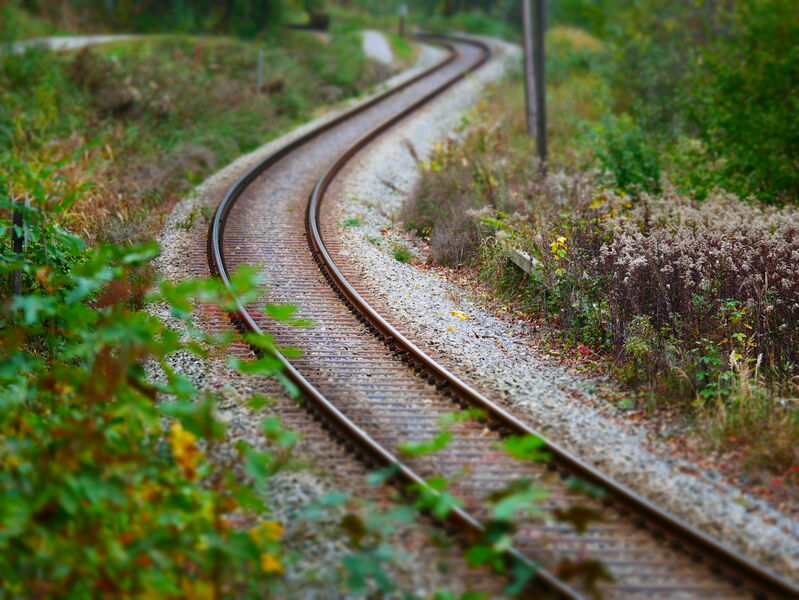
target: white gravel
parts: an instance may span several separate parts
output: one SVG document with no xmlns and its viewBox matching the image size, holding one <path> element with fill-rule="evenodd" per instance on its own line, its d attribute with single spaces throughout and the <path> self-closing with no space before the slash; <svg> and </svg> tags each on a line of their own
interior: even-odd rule
<svg viewBox="0 0 799 600">
<path fill-rule="evenodd" d="M 288 566 L 279 596 L 306 599 L 358 598 L 363 596 L 343 591 L 341 558 L 350 552 L 336 523 L 343 513 L 343 508 L 329 511 L 323 520 L 309 529 L 306 523 L 295 519 L 297 510 L 340 486 L 323 463 L 316 463 L 307 469 L 283 472 L 269 481 L 271 517 L 286 524 L 285 543 L 290 551 L 296 553 L 299 561 Z M 157 238 L 163 252 L 154 262 L 161 276 L 170 281 L 177 281 L 198 275 L 188 248 L 195 248 L 205 240 L 201 230 L 205 225 L 200 209 L 216 206 L 228 188 L 250 168 L 273 151 L 368 99 L 370 95 L 343 103 L 281 137 L 240 158 L 210 177 L 176 205 Z M 264 379 L 238 374 L 222 360 L 203 360 L 187 353 L 178 353 L 169 361 L 172 367 L 189 378 L 199 389 L 219 394 L 221 398 L 218 408 L 219 415 L 229 426 L 229 440 L 244 439 L 256 445 L 264 444 L 259 425 L 261 416 L 247 408 L 244 401 L 255 393 L 279 395 L 275 390 L 263 391 Z M 454 581 L 437 567 L 442 559 L 436 554 L 440 550 L 428 544 L 417 553 L 404 554 L 392 570 L 418 597 L 428 597 L 433 591 L 447 589 L 460 590 L 464 582 Z M 414 67 L 385 82 L 374 94 L 408 79 L 443 58 L 444 52 L 431 46 L 421 46 L 419 60 Z M 166 306 L 158 304 L 147 308 L 173 327 L 179 328 L 179 323 L 171 317 Z M 411 538 L 402 531 L 389 540 L 396 544 Z M 194 228 L 177 227 L 188 221 L 193 214 L 197 224 Z M 152 375 L 158 377 L 157 369 L 151 368 Z M 300 460 L 304 459 L 301 440 Z M 331 442 L 333 453 L 339 449 Z M 361 486 L 354 494 L 364 492 Z"/>
<path fill-rule="evenodd" d="M 364 30 L 362 33 L 362 46 L 367 57 L 378 61 L 384 64 L 390 65 L 393 61 L 394 57 L 391 47 L 387 39 L 381 32 L 373 30 Z"/>
<path fill-rule="evenodd" d="M 687 461 L 666 457 L 675 450 L 664 442 L 653 442 L 649 430 L 632 424 L 621 426 L 593 408 L 600 400 L 589 393 L 598 382 L 573 374 L 549 361 L 533 348 L 523 327 L 501 320 L 469 296 L 469 291 L 443 280 L 440 274 L 397 261 L 391 254 L 399 245 L 410 246 L 406 236 L 396 226 L 395 216 L 420 175 L 404 141 L 409 139 L 421 157 L 427 156 L 435 144 L 456 129 L 462 112 L 475 105 L 481 84 L 502 74 L 503 62 L 497 59 L 384 137 L 355 159 L 356 165 L 343 173 L 336 210 L 338 222 L 358 216 L 365 222 L 362 227 L 341 227 L 339 233 L 347 256 L 361 273 L 370 291 L 389 310 L 388 316 L 415 336 L 444 353 L 461 374 L 480 382 L 495 399 L 500 399 L 526 417 L 536 429 L 645 496 L 735 548 L 795 581 L 799 572 L 799 521 L 775 510 L 771 505 L 723 482 L 719 474 L 703 471 Z M 518 48 L 503 43 L 491 42 L 500 54 L 518 58 Z M 453 312 L 461 310 L 467 321 L 459 318 Z"/>
<path fill-rule="evenodd" d="M 55 51 L 59 51 L 80 48 L 88 46 L 140 37 L 132 34 L 118 34 L 112 35 L 67 36 L 53 36 L 15 42 L 12 45 L 12 53 L 20 53 L 31 47 L 44 47 Z"/>
</svg>

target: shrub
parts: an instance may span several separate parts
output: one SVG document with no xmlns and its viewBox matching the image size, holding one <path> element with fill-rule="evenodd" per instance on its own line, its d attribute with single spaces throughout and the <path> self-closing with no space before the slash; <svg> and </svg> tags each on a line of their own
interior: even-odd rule
<svg viewBox="0 0 799 600">
<path fill-rule="evenodd" d="M 713 158 L 720 161 L 724 187 L 743 196 L 752 195 L 768 201 L 796 201 L 799 197 L 799 129 L 795 117 L 799 87 L 799 16 L 794 3 L 789 0 L 748 1 L 737 4 L 731 15 L 728 34 L 716 37 L 703 49 L 686 83 L 686 112 L 697 127 Z"/>
<path fill-rule="evenodd" d="M 162 283 L 154 298 L 167 303 L 175 316 L 185 321 L 191 335 L 186 339 L 150 314 L 138 310 L 147 281 L 147 263 L 157 252 L 156 245 L 89 247 L 62 228 L 61 217 L 80 193 L 73 186 L 5 157 L 0 172 L 0 196 L 4 215 L 10 214 L 9 196 L 26 189 L 33 203 L 26 213 L 28 245 L 23 255 L 15 255 L 4 237 L 0 253 L 0 276 L 5 280 L 15 268 L 23 271 L 24 295 L 3 298 L 0 308 L 3 353 L 0 362 L 0 480 L 0 576 L 5 594 L 20 597 L 131 595 L 263 597 L 282 568 L 281 525 L 267 519 L 267 503 L 258 486 L 246 486 L 210 458 L 224 442 L 224 425 L 214 417 L 214 396 L 202 395 L 168 364 L 177 352 L 207 356 L 206 343 L 221 344 L 222 351 L 231 338 L 206 336 L 190 326 L 191 301 L 200 300 L 230 311 L 233 298 L 217 281 L 190 281 L 175 285 Z M 241 443 L 237 445 L 239 468 L 259 483 L 280 464 L 273 454 Z M 250 297 L 256 283 L 253 271 L 240 271 L 233 277 L 238 292 Z M 246 368 L 266 375 L 276 372 L 277 364 L 269 355 L 269 344 L 263 344 L 266 354 Z M 269 433 L 280 443 L 290 443 L 277 425 L 270 423 Z M 147 362 L 161 370 L 163 378 L 154 382 L 145 372 Z M 6 215 L 0 223 L 5 233 L 11 227 Z"/>
<path fill-rule="evenodd" d="M 93 179 L 97 183 L 75 208 L 72 228 L 88 238 L 119 243 L 144 240 L 157 229 L 164 211 L 176 198 L 219 166 L 253 149 L 308 114 L 315 107 L 359 90 L 383 74 L 370 70 L 356 39 L 334 37 L 332 52 L 311 35 L 289 32 L 276 44 L 267 45 L 222 38 L 156 37 L 120 42 L 69 53 L 57 53 L 36 49 L 20 54 L 0 54 L 0 146 L 13 149 L 27 163 L 61 164 L 61 174 L 77 182 Z M 258 52 L 265 51 L 264 85 L 261 90 L 254 89 Z M 344 79 L 331 85 L 337 76 Z"/>
<path fill-rule="evenodd" d="M 660 167 L 657 151 L 642 130 L 632 120 L 628 115 L 624 114 L 617 118 L 607 117 L 599 133 L 600 138 L 596 154 L 602 167 L 609 172 L 616 187 L 628 193 L 636 195 L 642 192 L 657 192 L 660 188 Z"/>
<path fill-rule="evenodd" d="M 604 186 L 597 173 L 564 174 L 551 168 L 549 176 L 542 176 L 524 139 L 524 123 L 513 97 L 519 90 L 507 84 L 489 93 L 491 117 L 479 110 L 482 120 L 468 116 L 460 140 L 440 147 L 423 166 L 420 186 L 406 207 L 405 222 L 431 241 L 435 261 L 477 260 L 483 278 L 556 326 L 566 342 L 588 346 L 614 357 L 627 384 L 647 386 L 649 393 L 698 416 L 718 434 L 725 426 L 750 447 L 754 463 L 773 456 L 772 470 L 786 469 L 797 456 L 785 443 L 799 428 L 795 403 L 779 399 L 791 393 L 799 358 L 793 334 L 799 327 L 799 214 L 795 207 L 767 208 L 706 187 L 707 199 L 701 202 L 680 193 L 664 178 L 660 193 L 642 191 L 659 183 L 655 154 L 642 130 L 627 118 L 614 122 L 616 180 Z M 524 250 L 537 261 L 530 274 L 524 273 L 509 261 L 513 248 Z M 768 443 L 755 437 L 768 426 Z M 560 128 L 553 147 L 569 142 L 560 136 Z M 627 187 L 637 198 L 617 190 Z"/>
<path fill-rule="evenodd" d="M 591 0 L 572 0 L 557 7 L 560 21 L 585 25 L 607 46 L 607 55 L 597 70 L 605 77 L 614 95 L 614 114 L 630 114 L 637 125 L 651 139 L 650 146 L 674 153 L 673 176 L 684 184 L 698 182 L 703 189 L 708 183 L 704 171 L 710 169 L 718 174 L 712 183 L 743 197 L 753 196 L 769 202 L 795 201 L 799 188 L 796 164 L 799 156 L 799 137 L 795 115 L 798 83 L 799 20 L 793 0 L 746 0 L 732 3 L 721 0 L 703 0 L 691 3 L 667 3 L 645 0 L 638 2 L 604 2 L 600 10 Z M 682 137 L 705 144 L 702 161 L 693 152 L 680 156 L 679 150 L 692 148 L 693 144 L 677 143 Z M 711 190 L 699 189 L 702 198 Z"/>
</svg>

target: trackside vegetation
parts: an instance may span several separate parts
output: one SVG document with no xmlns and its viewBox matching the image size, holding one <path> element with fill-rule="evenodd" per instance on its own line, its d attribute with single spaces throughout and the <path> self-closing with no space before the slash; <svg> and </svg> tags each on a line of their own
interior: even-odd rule
<svg viewBox="0 0 799 600">
<path fill-rule="evenodd" d="M 387 76 L 388 70 L 366 60 L 357 33 L 337 33 L 326 43 L 305 32 L 287 32 L 263 42 L 179 35 L 154 36 L 59 53 L 34 48 L 22 53 L 0 53 L 0 147 L 30 164 L 59 165 L 61 174 L 74 182 L 94 183 L 71 209 L 70 229 L 89 241 L 140 242 L 153 236 L 173 203 L 216 169 L 310 117 L 319 108 L 358 93 Z M 264 71 L 257 90 L 258 52 L 264 52 Z"/>
<path fill-rule="evenodd" d="M 444 519 L 460 502 L 442 476 L 408 490 L 408 497 L 374 507 L 335 490 L 283 519 L 273 514 L 269 481 L 286 469 L 301 468 L 291 460 L 298 436 L 285 428 L 264 397 L 244 401 L 260 424 L 259 435 L 248 441 L 233 439 L 216 407 L 224 395 L 207 392 L 173 366 L 179 356 L 224 362 L 245 375 L 278 379 L 290 396 L 297 392 L 283 374 L 269 338 L 205 332 L 193 319 L 197 305 L 233 311 L 235 297 L 250 303 L 264 290 L 257 269 L 242 269 L 232 274 L 232 293 L 215 280 L 159 281 L 150 262 L 160 250 L 149 238 L 172 203 L 213 169 L 310 115 L 317 107 L 355 93 L 385 75 L 364 59 L 356 34 L 338 29 L 326 44 L 304 33 L 287 33 L 278 45 L 232 39 L 164 35 L 60 54 L 38 49 L 0 54 L 0 332 L 0 597 L 281 598 L 312 588 L 339 591 L 349 597 L 417 597 L 403 589 L 400 564 L 407 553 L 395 543 L 423 512 Z M 463 559 L 471 566 L 508 574 L 510 595 L 524 588 L 535 570 L 509 567 L 504 555 L 520 520 L 544 494 L 529 481 L 517 481 L 491 499 L 489 532 L 474 540 Z M 303 530 L 305 539 L 321 519 L 318 529 L 346 542 L 330 573 L 302 566 L 289 532 Z M 454 423 L 479 416 L 466 412 L 443 424 L 440 437 L 405 444 L 399 449 L 409 458 L 443 448 Z M 541 460 L 540 439 L 511 439 L 504 450 L 523 460 Z M 599 564 L 563 566 L 590 587 L 608 576 Z M 13 4 L 7 7 L 32 35 L 53 32 Z M 264 306 L 269 318 L 302 327 L 291 306 Z M 485 596 L 460 589 L 431 592 L 436 600 L 476 600 Z M 260 348 L 257 358 L 228 359 L 230 345 L 243 343 Z M 254 89 L 254 70 L 260 49 L 264 49 L 267 67 L 262 89 Z M 562 519 L 581 532 L 591 514 L 563 512 Z M 378 486 L 394 476 L 393 470 L 373 474 L 368 482 Z M 12 246 L 12 231 L 26 240 L 21 254 Z M 394 40 L 408 61 L 414 53 L 402 40 Z M 22 294 L 11 295 L 11 281 L 19 274 Z M 12 223 L 15 210 L 25 215 L 23 228 Z M 408 260 L 407 250 L 397 248 L 397 260 Z"/>
<path fill-rule="evenodd" d="M 652 3 L 610 3 L 609 12 L 579 1 L 560 6 L 554 16 L 562 23 L 548 31 L 549 175 L 543 175 L 523 123 L 523 92 L 519 74 L 489 91 L 476 111 L 466 116 L 459 141 L 439 148 L 422 167 L 422 183 L 403 214 L 408 227 L 431 241 L 432 258 L 442 264 L 474 264 L 484 281 L 520 302 L 566 344 L 593 358 L 605 356 L 624 384 L 639 392 L 633 406 L 651 411 L 663 409 L 686 420 L 709 447 L 742 454 L 751 479 L 769 487 L 799 484 L 799 408 L 797 402 L 799 303 L 799 188 L 795 179 L 799 148 L 792 114 L 797 93 L 796 60 L 799 21 L 787 1 L 768 2 L 694 3 L 690 8 Z M 535 259 L 533 273 L 523 273 L 508 258 L 519 249 Z"/>
<path fill-rule="evenodd" d="M 243 268 L 231 274 L 232 292 L 215 279 L 155 282 L 149 264 L 159 251 L 154 242 L 137 245 L 88 244 L 63 227 L 63 218 L 85 191 L 56 174 L 4 157 L 0 186 L 3 199 L 25 190 L 31 200 L 25 210 L 27 245 L 22 255 L 5 244 L 0 248 L 0 279 L 5 285 L 16 270 L 23 274 L 23 294 L 5 298 L 0 309 L 0 495 L 0 591 L 8 598 L 52 597 L 95 598 L 102 595 L 159 598 L 276 598 L 324 584 L 346 592 L 348 597 L 416 598 L 395 579 L 396 567 L 406 553 L 395 545 L 399 531 L 417 521 L 421 511 L 443 520 L 462 501 L 447 489 L 452 483 L 439 475 L 409 489 L 407 499 L 388 506 L 359 505 L 340 492 L 329 493 L 300 508 L 287 522 L 274 519 L 270 510 L 269 480 L 288 467 L 297 436 L 267 411 L 269 399 L 253 396 L 246 404 L 261 421 L 259 440 L 232 440 L 215 408 L 222 395 L 203 391 L 171 364 L 178 353 L 213 361 L 225 359 L 232 344 L 246 342 L 261 350 L 256 358 L 228 360 L 232 367 L 247 375 L 277 378 L 291 395 L 297 392 L 284 377 L 269 336 L 206 333 L 193 321 L 193 309 L 199 304 L 233 312 L 237 299 L 250 303 L 260 297 L 263 288 L 256 268 Z M 534 505 L 548 496 L 532 480 L 520 479 L 493 494 L 487 507 L 491 516 L 486 535 L 475 538 L 463 558 L 469 564 L 509 575 L 508 594 L 520 592 L 535 570 L 510 566 L 504 555 L 523 516 L 538 514 Z M 311 525 L 322 518 L 346 542 L 339 568 L 327 575 L 312 569 L 284 579 L 300 558 L 283 535 L 299 519 Z M 458 422 L 483 417 L 472 410 L 445 418 L 436 437 L 402 444 L 399 449 L 407 458 L 438 451 L 447 445 Z M 514 437 L 498 448 L 523 461 L 546 459 L 540 439 Z M 562 564 L 563 571 L 591 588 L 609 576 L 600 563 Z M 293 306 L 264 306 L 269 318 L 298 327 L 310 325 L 295 318 Z M 580 532 L 599 514 L 566 510 L 558 518 Z M 438 591 L 436 600 L 479 600 L 479 593 Z M 176 326 L 170 326 L 145 308 L 154 304 L 167 309 Z M 370 475 L 368 484 L 379 485 L 394 477 L 394 469 Z M 7 235 L 14 225 L 3 216 L 0 231 Z M 7 216 L 13 207 L 4 199 L 0 207 Z M 573 482 L 575 490 L 600 495 Z"/>
</svg>

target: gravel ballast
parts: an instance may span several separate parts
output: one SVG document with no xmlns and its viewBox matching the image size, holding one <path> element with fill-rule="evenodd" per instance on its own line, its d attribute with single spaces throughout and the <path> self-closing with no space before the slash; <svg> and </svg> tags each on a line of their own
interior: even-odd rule
<svg viewBox="0 0 799 600">
<path fill-rule="evenodd" d="M 603 401 L 591 393 L 599 382 L 572 373 L 545 357 L 533 346 L 524 326 L 498 317 L 490 306 L 469 297 L 470 292 L 446 280 L 438 271 L 416 267 L 396 259 L 398 248 L 417 253 L 412 242 L 396 225 L 395 216 L 419 179 L 417 163 L 409 150 L 409 142 L 421 158 L 427 156 L 434 146 L 458 126 L 462 113 L 474 105 L 484 82 L 502 75 L 503 60 L 496 60 L 382 137 L 357 156 L 338 178 L 325 202 L 336 202 L 335 217 L 339 224 L 357 218 L 363 225 L 339 228 L 339 238 L 345 250 L 340 254 L 358 270 L 368 295 L 378 299 L 380 312 L 429 348 L 449 366 L 523 417 L 537 430 L 646 497 L 727 544 L 793 580 L 799 570 L 799 522 L 762 500 L 724 482 L 721 476 L 673 455 L 679 451 L 665 442 L 656 441 L 648 428 L 612 418 L 613 409 L 596 409 Z M 519 60 L 517 47 L 491 40 L 497 54 Z"/>
<path fill-rule="evenodd" d="M 201 390 L 219 393 L 218 415 L 228 426 L 228 443 L 222 451 L 233 454 L 232 442 L 241 438 L 261 448 L 265 442 L 259 425 L 264 414 L 255 412 L 246 406 L 246 400 L 257 393 L 275 399 L 267 412 L 279 415 L 290 428 L 312 427 L 317 431 L 301 436 L 294 453 L 299 467 L 281 473 L 269 480 L 270 517 L 286 525 L 285 545 L 299 560 L 287 567 L 280 597 L 315 598 L 355 598 L 367 595 L 346 591 L 341 559 L 352 552 L 338 523 L 344 512 L 364 510 L 353 507 L 330 509 L 321 522 L 312 526 L 296 518 L 298 510 L 331 491 L 344 489 L 360 501 L 377 502 L 384 511 L 396 506 L 385 490 L 363 484 L 369 471 L 342 448 L 272 381 L 240 374 L 228 366 L 224 360 L 203 360 L 187 353 L 177 353 L 170 362 L 172 367 L 186 376 Z M 208 275 L 207 266 L 196 255 L 204 250 L 207 216 L 222 198 L 228 188 L 267 155 L 371 97 L 367 96 L 341 104 L 289 133 L 240 158 L 209 178 L 175 206 L 158 237 L 162 252 L 154 263 L 160 274 L 169 281 Z M 405 590 L 426 598 L 438 590 L 450 590 L 459 594 L 470 588 L 488 588 L 490 597 L 498 597 L 496 579 L 479 572 L 460 575 L 459 547 L 442 548 L 430 543 L 429 536 L 438 529 L 424 521 L 410 526 L 404 526 L 387 540 L 400 550 L 401 556 L 390 570 Z M 418 62 L 414 67 L 385 82 L 374 94 L 409 79 L 443 58 L 445 52 L 432 46 L 421 46 Z M 176 329 L 180 325 L 163 305 L 153 305 L 148 309 Z M 200 325 L 208 325 L 202 311 L 195 315 Z"/>
</svg>

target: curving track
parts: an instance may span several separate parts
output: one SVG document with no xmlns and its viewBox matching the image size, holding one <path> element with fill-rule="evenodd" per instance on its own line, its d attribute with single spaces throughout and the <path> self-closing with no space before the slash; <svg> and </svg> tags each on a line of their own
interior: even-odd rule
<svg viewBox="0 0 799 600">
<path fill-rule="evenodd" d="M 256 332 L 268 326 L 278 345 L 302 348 L 303 358 L 285 362 L 288 373 L 300 387 L 309 409 L 374 465 L 397 465 L 397 478 L 418 482 L 440 473 L 456 480 L 451 490 L 463 500 L 463 507 L 454 511 L 452 521 L 473 533 L 481 531 L 489 515 L 483 507 L 486 496 L 521 475 L 533 478 L 551 493 L 541 506 L 546 518 L 522 524 L 508 553 L 512 560 L 541 563 L 532 593 L 577 598 L 588 593 L 579 583 L 562 581 L 569 563 L 598 558 L 612 573 L 616 581 L 601 586 L 605 598 L 799 598 L 798 589 L 650 504 L 550 442 L 551 460 L 537 464 L 519 463 L 496 450 L 503 435 L 536 433 L 430 359 L 371 308 L 369 298 L 359 295 L 357 276 L 349 272 L 335 242 L 335 223 L 325 218 L 324 193 L 340 169 L 370 141 L 486 61 L 490 50 L 478 42 L 452 39 L 447 45 L 450 57 L 432 69 L 302 137 L 262 161 L 229 190 L 214 216 L 208 236 L 208 257 L 212 270 L 227 282 L 227 273 L 242 263 L 263 264 L 269 281 L 268 301 L 297 303 L 302 316 L 315 320 L 314 328 L 301 329 L 267 323 L 258 310 L 240 306 L 238 325 Z M 393 452 L 399 442 L 428 439 L 438 433 L 440 417 L 453 411 L 453 402 L 483 408 L 488 414 L 486 423 L 471 421 L 460 424 L 451 443 L 439 454 L 400 461 Z M 590 526 L 582 536 L 552 517 L 556 511 L 577 503 L 602 511 L 605 520 Z M 601 503 L 576 492 L 565 482 L 575 475 L 611 492 Z"/>
</svg>

